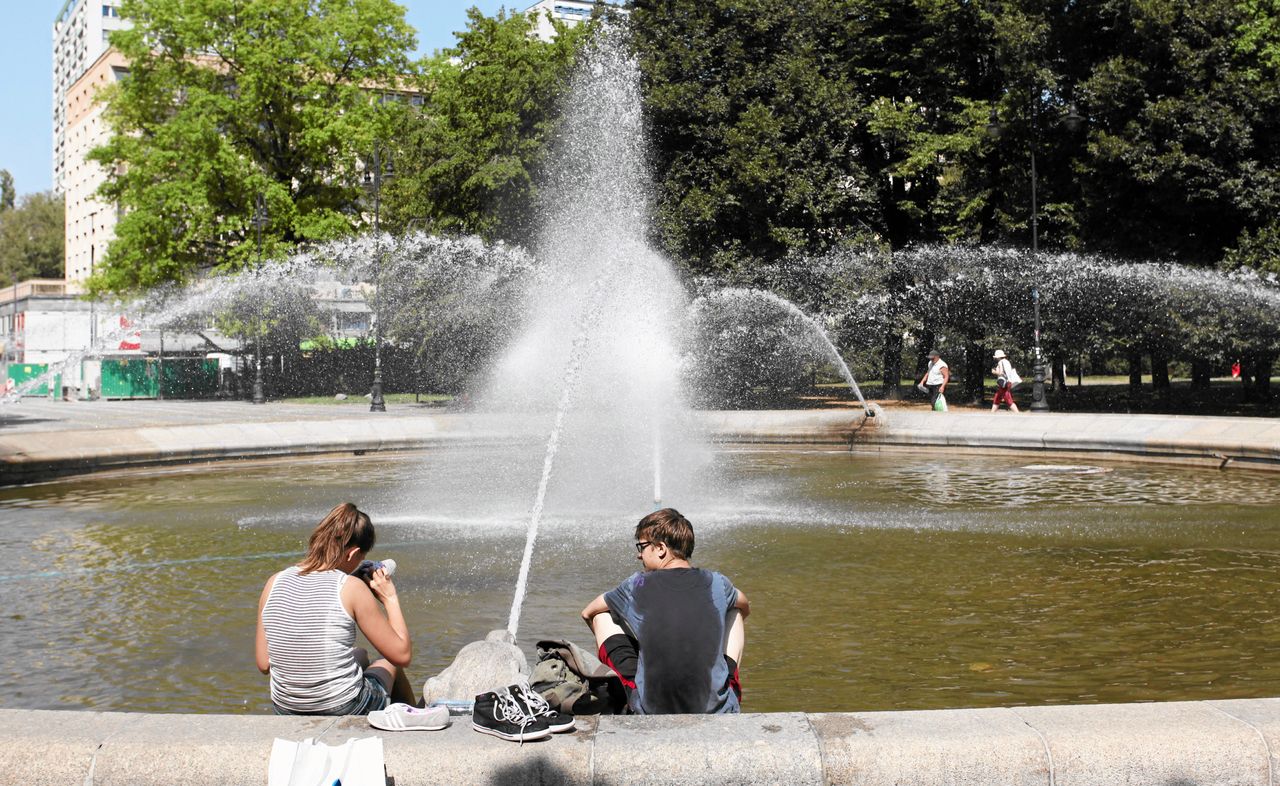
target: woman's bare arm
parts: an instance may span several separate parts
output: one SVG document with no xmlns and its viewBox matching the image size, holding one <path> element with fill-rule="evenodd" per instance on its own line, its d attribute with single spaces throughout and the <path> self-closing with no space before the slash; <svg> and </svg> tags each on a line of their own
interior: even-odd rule
<svg viewBox="0 0 1280 786">
<path fill-rule="evenodd" d="M 268 646 L 262 619 L 262 613 L 274 582 L 277 574 L 273 574 L 267 581 L 260 596 L 257 621 L 255 643 L 255 655 L 256 665 L 263 674 L 269 673 L 270 665 Z"/>
<path fill-rule="evenodd" d="M 360 630 L 382 657 L 401 668 L 407 667 L 412 659 L 412 645 L 394 584 L 384 570 L 379 569 L 372 575 L 369 586 L 354 577 L 345 582 L 342 590 L 343 598 L 349 601 L 352 616 Z"/>
</svg>

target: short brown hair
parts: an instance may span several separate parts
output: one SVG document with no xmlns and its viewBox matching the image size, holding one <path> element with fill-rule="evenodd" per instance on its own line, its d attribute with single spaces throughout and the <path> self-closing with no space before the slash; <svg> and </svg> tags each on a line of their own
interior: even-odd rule
<svg viewBox="0 0 1280 786">
<path fill-rule="evenodd" d="M 692 555 L 695 543 L 693 528 L 689 521 L 673 508 L 666 508 L 654 512 L 642 518 L 635 530 L 635 536 L 638 541 L 645 540 L 664 544 L 681 559 L 689 559 Z"/>
<path fill-rule="evenodd" d="M 369 516 L 348 501 L 334 507 L 317 526 L 311 534 L 305 559 L 299 564 L 301 574 L 332 569 L 341 561 L 343 552 L 351 546 L 356 546 L 366 553 L 372 549 L 377 539 Z"/>
</svg>

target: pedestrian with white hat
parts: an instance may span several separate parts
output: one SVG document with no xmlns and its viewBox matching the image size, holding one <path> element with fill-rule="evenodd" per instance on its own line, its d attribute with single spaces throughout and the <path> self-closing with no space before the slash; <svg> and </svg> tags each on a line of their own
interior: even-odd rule
<svg viewBox="0 0 1280 786">
<path fill-rule="evenodd" d="M 1022 381 L 1016 370 L 1003 350 L 997 349 L 992 357 L 997 361 L 991 372 L 997 377 L 997 389 L 993 399 L 991 412 L 997 412 L 1001 403 L 1007 403 L 1010 410 L 1015 413 L 1019 411 L 1012 394 L 1014 387 Z"/>
</svg>

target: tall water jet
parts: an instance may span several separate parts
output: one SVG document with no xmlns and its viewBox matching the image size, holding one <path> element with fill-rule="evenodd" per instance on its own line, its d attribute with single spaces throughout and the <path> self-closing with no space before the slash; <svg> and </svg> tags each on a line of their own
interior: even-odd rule
<svg viewBox="0 0 1280 786">
<path fill-rule="evenodd" d="M 645 244 L 650 204 L 638 69 L 621 28 L 606 24 L 583 54 L 572 85 L 543 203 L 537 254 L 545 266 L 542 278 L 527 297 L 527 319 L 495 369 L 481 399 L 487 407 L 524 413 L 537 419 L 551 412 L 547 443 L 508 630 L 515 634 L 539 520 L 550 493 L 566 508 L 589 511 L 590 516 L 632 516 L 648 507 L 660 491 L 661 464 L 691 466 L 699 460 L 681 399 L 677 331 L 687 298 L 669 263 Z M 659 450 L 657 433 L 668 450 Z"/>
</svg>

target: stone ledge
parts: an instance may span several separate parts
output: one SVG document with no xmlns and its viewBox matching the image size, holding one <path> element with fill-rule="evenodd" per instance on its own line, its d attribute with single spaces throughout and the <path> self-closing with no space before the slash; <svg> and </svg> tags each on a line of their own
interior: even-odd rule
<svg viewBox="0 0 1280 786">
<path fill-rule="evenodd" d="M 6 782 L 40 785 L 265 784 L 272 739 L 314 737 L 331 745 L 379 733 L 383 738 L 388 780 L 398 786 L 422 784 L 750 784 L 755 783 L 950 786 L 1166 784 L 1185 786 L 1269 786 L 1280 763 L 1280 698 L 1152 704 L 1060 706 L 897 712 L 581 718 L 578 732 L 520 745 L 473 732 L 465 716 L 442 732 L 388 733 L 371 729 L 362 717 L 318 718 L 232 715 L 169 715 L 0 709 L 0 769 Z"/>
<path fill-rule="evenodd" d="M 1020 451 L 1054 454 L 1280 470 L 1280 425 L 1266 419 L 1108 415 L 890 411 L 877 410 L 877 416 L 866 420 L 860 410 L 743 411 L 697 412 L 697 421 L 711 440 L 725 443 L 937 448 L 967 452 Z M 0 434 L 0 486 L 111 469 L 228 459 L 408 450 L 439 446 L 509 443 L 544 440 L 542 417 L 529 416 L 446 413 L 427 415 L 391 415 L 386 417 L 153 426 Z"/>
</svg>

